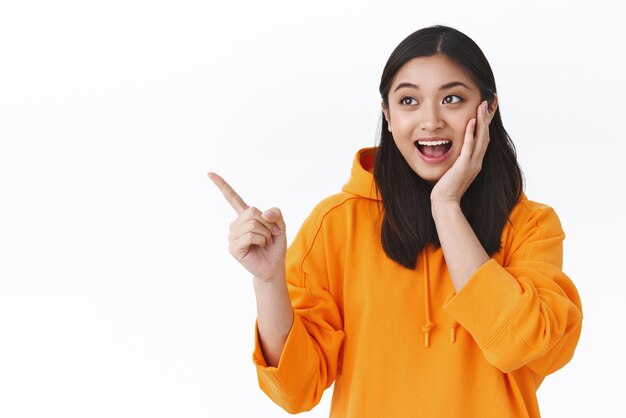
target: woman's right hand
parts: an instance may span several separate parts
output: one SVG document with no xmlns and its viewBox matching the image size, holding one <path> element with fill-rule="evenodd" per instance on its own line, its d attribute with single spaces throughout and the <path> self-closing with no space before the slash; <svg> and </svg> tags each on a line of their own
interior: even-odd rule
<svg viewBox="0 0 626 418">
<path fill-rule="evenodd" d="M 208 176 L 222 192 L 227 201 L 237 213 L 237 218 L 230 224 L 229 245 L 229 250 L 233 257 L 258 280 L 268 283 L 284 278 L 284 268 L 287 245 L 286 240 L 286 227 L 280 210 L 274 207 L 263 213 L 257 208 L 248 206 L 243 200 L 225 180 L 215 173 L 209 171 Z"/>
</svg>

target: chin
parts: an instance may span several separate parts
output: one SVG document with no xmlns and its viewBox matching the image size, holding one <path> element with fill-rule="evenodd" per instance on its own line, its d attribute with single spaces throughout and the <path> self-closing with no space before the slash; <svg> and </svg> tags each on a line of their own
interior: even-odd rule
<svg viewBox="0 0 626 418">
<path fill-rule="evenodd" d="M 422 177 L 422 178 L 430 187 L 434 187 L 437 182 L 438 182 L 439 178 L 432 178 Z"/>
<path fill-rule="evenodd" d="M 440 180 L 444 173 L 439 173 L 425 172 L 422 170 L 418 171 L 414 170 L 415 173 L 427 183 L 433 186 Z"/>
</svg>

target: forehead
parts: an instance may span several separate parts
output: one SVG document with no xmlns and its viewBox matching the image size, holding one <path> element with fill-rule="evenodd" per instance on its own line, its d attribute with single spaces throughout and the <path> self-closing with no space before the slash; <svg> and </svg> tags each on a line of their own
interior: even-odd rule
<svg viewBox="0 0 626 418">
<path fill-rule="evenodd" d="M 400 68 L 394 77 L 391 90 L 397 85 L 404 82 L 408 82 L 417 85 L 422 89 L 434 89 L 448 82 L 455 81 L 459 81 L 463 82 L 473 89 L 478 90 L 478 88 L 468 73 L 452 60 L 446 56 L 442 55 L 434 55 L 432 56 L 415 58 L 408 61 Z"/>
</svg>

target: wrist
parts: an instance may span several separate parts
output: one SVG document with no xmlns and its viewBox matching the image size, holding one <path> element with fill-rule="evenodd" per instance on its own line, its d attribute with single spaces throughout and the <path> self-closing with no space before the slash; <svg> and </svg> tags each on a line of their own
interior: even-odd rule
<svg viewBox="0 0 626 418">
<path fill-rule="evenodd" d="M 434 214 L 454 212 L 461 210 L 460 202 L 458 200 L 450 199 L 431 199 L 431 210 L 434 216 L 436 215 Z"/>
<path fill-rule="evenodd" d="M 274 287 L 282 285 L 286 283 L 285 276 L 285 269 L 281 267 L 276 273 L 272 274 L 267 277 L 253 276 L 253 284 L 255 288 L 259 286 L 262 287 Z"/>
</svg>

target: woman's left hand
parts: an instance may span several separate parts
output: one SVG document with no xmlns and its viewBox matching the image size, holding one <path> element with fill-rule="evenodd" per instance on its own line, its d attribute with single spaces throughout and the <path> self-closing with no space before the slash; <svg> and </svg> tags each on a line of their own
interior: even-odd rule
<svg viewBox="0 0 626 418">
<path fill-rule="evenodd" d="M 490 116 L 488 111 L 487 102 L 483 101 L 478 107 L 477 112 L 477 117 L 471 119 L 467 124 L 464 141 L 460 154 L 457 159 L 447 172 L 437 181 L 431 192 L 431 204 L 442 202 L 453 202 L 460 203 L 462 197 L 482 168 L 482 163 L 489 141 L 489 130 Z"/>
</svg>

